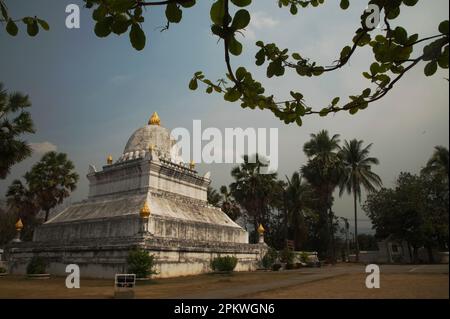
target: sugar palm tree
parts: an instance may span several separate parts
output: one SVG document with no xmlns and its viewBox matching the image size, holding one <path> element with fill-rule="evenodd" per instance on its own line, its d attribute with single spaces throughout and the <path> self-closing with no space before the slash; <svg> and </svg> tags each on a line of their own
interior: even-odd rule
<svg viewBox="0 0 450 319">
<path fill-rule="evenodd" d="M 75 171 L 74 164 L 68 159 L 66 154 L 54 152 L 47 152 L 38 163 L 33 166 L 31 170 L 24 175 L 28 183 L 30 192 L 33 193 L 39 206 L 45 213 L 45 221 L 48 220 L 50 210 L 63 202 L 76 188 L 76 184 L 79 178 L 78 174 Z"/>
<path fill-rule="evenodd" d="M 256 158 L 252 160 L 246 155 L 243 157 L 244 161 L 240 166 L 233 168 L 231 174 L 235 181 L 229 185 L 231 194 L 236 201 L 245 211 L 245 212 L 252 221 L 255 231 L 259 224 L 267 225 L 269 211 L 275 204 L 279 197 L 281 187 L 276 173 L 263 174 L 262 170 L 268 166 L 256 154 Z"/>
<path fill-rule="evenodd" d="M 221 207 L 222 211 L 226 213 L 233 221 L 235 221 L 240 217 L 242 216 L 242 213 L 238 203 L 236 201 L 233 197 L 231 192 L 228 188 L 227 186 L 223 185 L 220 189 L 220 193 L 222 197 L 222 203 Z"/>
<path fill-rule="evenodd" d="M 0 83 L 0 179 L 5 179 L 9 173 L 12 166 L 20 162 L 30 156 L 32 151 L 28 143 L 20 138 L 22 135 L 28 133 L 34 133 L 33 124 L 30 113 L 24 110 L 32 105 L 27 96 L 17 92 L 9 93 L 5 90 L 2 83 Z"/>
<path fill-rule="evenodd" d="M 359 251 L 357 225 L 357 204 L 358 200 L 361 201 L 361 191 L 363 187 L 367 192 L 372 192 L 382 186 L 381 178 L 371 170 L 372 165 L 378 165 L 379 161 L 376 157 L 369 157 L 372 144 L 363 147 L 363 141 L 354 139 L 353 140 L 344 142 L 344 145 L 339 153 L 339 156 L 342 162 L 342 173 L 339 185 L 340 189 L 340 197 L 346 190 L 348 194 L 353 194 L 354 205 L 355 231 L 356 261 L 359 261 Z"/>
<path fill-rule="evenodd" d="M 220 193 L 217 192 L 217 190 L 210 186 L 208 186 L 207 191 L 207 200 L 209 204 L 218 207 L 220 207 L 221 197 Z"/>
<path fill-rule="evenodd" d="M 429 173 L 434 174 L 445 177 L 448 177 L 449 173 L 449 150 L 442 146 L 436 146 L 434 152 L 432 156 L 427 163 L 426 167 L 423 170 L 424 173 Z"/>
</svg>

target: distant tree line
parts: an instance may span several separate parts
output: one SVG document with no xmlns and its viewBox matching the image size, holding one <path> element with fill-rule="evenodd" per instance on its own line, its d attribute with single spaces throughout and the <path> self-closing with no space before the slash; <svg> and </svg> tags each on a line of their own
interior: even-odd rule
<svg viewBox="0 0 450 319">
<path fill-rule="evenodd" d="M 418 248 L 423 247 L 427 248 L 429 261 L 434 263 L 432 249 L 448 250 L 449 244 L 449 185 L 448 181 L 449 167 L 449 150 L 441 146 L 437 146 L 433 155 L 419 174 L 414 174 L 403 172 L 399 175 L 393 188 L 383 188 L 376 192 L 369 194 L 364 209 L 372 221 L 378 238 L 385 238 L 389 236 L 396 240 L 406 241 L 410 249 L 409 253 L 414 262 L 418 262 Z"/>
<path fill-rule="evenodd" d="M 257 242 L 257 228 L 260 223 L 266 228 L 265 240 L 270 246 L 280 250 L 285 248 L 287 240 L 293 241 L 296 250 L 318 251 L 320 258 L 334 262 L 339 256 L 348 254 L 348 247 L 359 256 L 359 250 L 378 250 L 377 241 L 389 237 L 407 241 L 411 246 L 411 254 L 417 257 L 418 247 L 427 247 L 431 255 L 432 248 L 448 250 L 448 149 L 437 146 L 434 154 L 419 175 L 404 173 L 400 175 L 394 189 L 383 188 L 380 177 L 372 171 L 372 166 L 378 164 L 378 160 L 370 155 L 371 144 L 364 146 L 363 141 L 357 140 L 346 141 L 341 145 L 338 135 L 330 136 L 326 130 L 311 135 L 311 139 L 302 147 L 309 161 L 284 180 L 279 180 L 277 174 L 260 174 L 261 169 L 267 166 L 258 155 L 251 161 L 248 156 L 244 156 L 244 163 L 232 169 L 231 174 L 234 180 L 229 186 L 222 186 L 219 192 L 210 187 L 208 191 L 208 200 L 210 204 L 220 207 L 233 220 L 241 219 L 242 223 L 251 225 L 251 242 Z M 336 216 L 332 208 L 334 201 L 333 194 L 337 188 L 341 197 L 346 192 L 353 195 L 355 219 L 354 229 L 350 235 L 348 220 Z M 358 234 L 357 209 L 363 188 L 369 193 L 363 207 L 372 222 L 376 235 Z"/>
<path fill-rule="evenodd" d="M 331 136 L 325 129 L 316 134 L 312 134 L 310 140 L 302 147 L 308 159 L 307 163 L 285 180 L 279 180 L 277 174 L 259 174 L 267 165 L 258 155 L 251 161 L 248 156 L 244 156 L 244 163 L 232 170 L 231 174 L 234 180 L 228 187 L 223 186 L 219 192 L 209 188 L 208 199 L 211 204 L 218 206 L 234 220 L 242 217 L 252 225 L 255 231 L 260 223 L 267 229 L 266 240 L 273 248 L 282 249 L 286 244 L 286 240 L 294 241 L 295 250 L 313 250 L 319 252 L 320 257 L 335 261 L 337 257 L 337 247 L 343 245 L 341 238 L 337 238 L 336 234 L 342 225 L 332 209 L 334 201 L 333 194 L 336 189 L 340 189 L 340 196 L 347 192 L 353 194 L 354 201 L 355 225 L 354 235 L 358 239 L 357 228 L 357 202 L 361 200 L 361 189 L 372 192 L 381 187 L 381 178 L 372 171 L 372 166 L 378 164 L 378 160 L 370 155 L 371 144 L 364 146 L 364 142 L 359 140 L 344 141 L 342 145 L 338 134 Z M 255 243 L 257 234 L 253 231 L 250 235 Z M 355 240 L 356 252 L 360 251 Z"/>
</svg>

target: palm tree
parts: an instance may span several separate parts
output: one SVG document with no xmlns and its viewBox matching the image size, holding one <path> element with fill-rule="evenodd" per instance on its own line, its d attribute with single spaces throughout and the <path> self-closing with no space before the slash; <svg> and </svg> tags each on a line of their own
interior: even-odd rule
<svg viewBox="0 0 450 319">
<path fill-rule="evenodd" d="M 271 208 L 275 206 L 275 201 L 279 199 L 279 195 L 281 192 L 281 187 L 276 173 L 262 174 L 262 169 L 268 166 L 256 155 L 255 160 L 251 161 L 247 155 L 243 156 L 244 163 L 237 167 L 233 168 L 231 174 L 235 181 L 230 184 L 230 191 L 233 197 L 240 206 L 244 209 L 248 216 L 252 221 L 255 231 L 259 224 L 267 225 L 268 219 L 268 214 Z"/>
<path fill-rule="evenodd" d="M 284 190 L 284 203 L 283 208 L 285 212 L 285 239 L 287 240 L 291 229 L 293 233 L 293 237 L 296 249 L 300 249 L 303 242 L 304 243 L 307 237 L 307 228 L 305 220 L 305 211 L 308 207 L 312 198 L 311 193 L 311 188 L 309 184 L 304 182 L 299 172 L 295 172 L 291 178 L 286 177 L 287 180 L 287 184 Z"/>
<path fill-rule="evenodd" d="M 333 135 L 330 139 L 329 133 L 327 130 L 323 130 L 316 134 L 310 134 L 311 140 L 304 144 L 303 150 L 307 157 L 311 159 L 320 159 L 325 162 L 334 160 L 340 147 L 339 148 L 340 139 L 338 134 Z"/>
<path fill-rule="evenodd" d="M 339 144 L 340 142 L 339 135 L 330 136 L 327 130 L 323 130 L 316 134 L 311 134 L 311 140 L 304 144 L 303 149 L 308 158 L 308 163 L 301 168 L 301 173 L 313 188 L 317 198 L 317 208 L 319 212 L 318 226 L 319 230 L 319 252 L 323 255 L 327 250 L 330 258 L 334 260 L 334 248 L 332 244 L 334 236 L 333 229 L 333 215 L 332 208 L 333 200 L 332 193 L 339 183 L 340 173 L 340 160 L 338 153 L 340 149 Z"/>
<path fill-rule="evenodd" d="M 236 221 L 242 214 L 241 210 L 238 203 L 235 200 L 232 195 L 227 186 L 223 186 L 220 188 L 220 192 L 222 196 L 222 203 L 221 207 L 222 211 L 226 213 L 233 221 Z"/>
<path fill-rule="evenodd" d="M 208 185 L 207 192 L 207 200 L 209 204 L 220 208 L 221 196 L 213 187 L 209 186 Z"/>
<path fill-rule="evenodd" d="M 74 165 L 71 161 L 67 159 L 67 155 L 63 153 L 47 152 L 39 162 L 32 167 L 31 171 L 25 174 L 25 178 L 28 183 L 30 192 L 36 197 L 36 201 L 41 209 L 45 212 L 45 220 L 47 222 L 50 210 L 57 205 L 62 203 L 64 199 L 70 195 L 70 193 L 76 189 L 76 184 L 79 178 L 78 174 L 74 170 Z"/>
<path fill-rule="evenodd" d="M 9 173 L 12 166 L 22 161 L 31 155 L 32 150 L 27 142 L 20 139 L 20 136 L 27 133 L 34 133 L 33 122 L 30 113 L 23 110 L 31 106 L 28 97 L 17 92 L 9 93 L 5 90 L 2 83 L 0 83 L 0 179 L 5 179 Z"/>
<path fill-rule="evenodd" d="M 348 194 L 353 194 L 354 204 L 355 228 L 356 261 L 359 261 L 359 251 L 357 225 L 357 204 L 358 200 L 361 201 L 361 185 L 367 192 L 372 192 L 383 185 L 382 184 L 381 178 L 375 173 L 371 171 L 372 165 L 379 165 L 379 159 L 369 156 L 372 143 L 363 148 L 363 141 L 354 139 L 349 142 L 345 140 L 344 145 L 339 153 L 343 167 L 340 183 L 340 197 L 346 190 Z"/>
<path fill-rule="evenodd" d="M 449 178 L 448 177 L 449 173 L 449 150 L 443 146 L 436 146 L 434 152 L 432 156 L 427 163 L 426 167 L 422 171 L 425 173 L 427 173 Z"/>
<path fill-rule="evenodd" d="M 36 216 L 39 211 L 39 209 L 36 204 L 35 199 L 33 195 L 25 185 L 19 180 L 14 180 L 8 189 L 6 195 L 7 203 L 9 211 L 15 215 L 16 219 L 20 218 L 24 224 L 24 228 L 21 233 L 23 241 L 32 240 L 33 233 L 36 223 Z"/>
</svg>

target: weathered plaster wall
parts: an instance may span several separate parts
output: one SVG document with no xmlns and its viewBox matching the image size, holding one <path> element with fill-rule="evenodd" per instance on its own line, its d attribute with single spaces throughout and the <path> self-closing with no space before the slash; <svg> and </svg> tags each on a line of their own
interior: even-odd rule
<svg viewBox="0 0 450 319">
<path fill-rule="evenodd" d="M 238 264 L 235 271 L 251 271 L 256 269 L 262 257 L 267 250 L 267 246 L 263 245 L 218 244 L 212 245 L 199 245 L 192 241 L 168 241 L 164 239 L 147 239 L 144 244 L 139 244 L 139 240 L 131 241 L 124 243 L 111 242 L 102 244 L 95 241 L 66 245 L 64 247 L 51 245 L 31 245 L 24 243 L 18 246 L 9 248 L 8 253 L 10 272 L 14 274 L 25 274 L 27 265 L 33 256 L 41 256 L 49 262 L 47 272 L 53 275 L 66 276 L 65 269 L 68 264 L 79 264 L 82 278 L 114 278 L 115 273 L 127 273 L 126 259 L 130 250 L 136 246 L 140 246 L 156 257 L 156 269 L 158 273 L 154 278 L 164 278 L 199 274 L 211 271 L 210 264 L 211 260 L 216 257 L 229 255 L 238 257 Z"/>
</svg>

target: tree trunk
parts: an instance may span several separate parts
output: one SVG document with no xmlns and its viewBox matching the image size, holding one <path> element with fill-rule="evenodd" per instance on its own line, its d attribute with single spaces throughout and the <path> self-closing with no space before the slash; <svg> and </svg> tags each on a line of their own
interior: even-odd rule
<svg viewBox="0 0 450 319">
<path fill-rule="evenodd" d="M 289 213 L 287 208 L 285 206 L 285 218 L 284 229 L 285 227 L 284 232 L 285 242 L 287 242 L 289 235 L 289 226 L 288 219 Z"/>
<path fill-rule="evenodd" d="M 410 261 L 411 265 L 413 262 L 414 264 L 413 257 L 411 250 L 411 246 L 408 241 L 407 244 L 409 253 Z"/>
<path fill-rule="evenodd" d="M 357 221 L 357 196 L 355 191 L 354 193 L 354 214 L 355 222 L 355 242 L 356 258 L 356 262 L 359 262 L 359 247 L 358 238 Z"/>
<path fill-rule="evenodd" d="M 331 243 L 331 260 L 332 264 L 335 264 L 336 262 L 336 257 L 335 244 L 335 240 L 333 222 L 333 213 L 330 207 L 329 212 L 330 225 Z"/>
<path fill-rule="evenodd" d="M 431 264 L 435 263 L 434 257 L 433 255 L 433 251 L 431 245 L 427 245 L 426 247 L 428 255 L 429 263 Z"/>
<path fill-rule="evenodd" d="M 48 221 L 49 213 L 50 210 L 46 210 L 45 213 L 45 217 L 44 222 L 47 222 Z"/>
<path fill-rule="evenodd" d="M 416 265 L 418 262 L 418 247 L 414 245 L 413 246 L 413 261 Z"/>
</svg>

